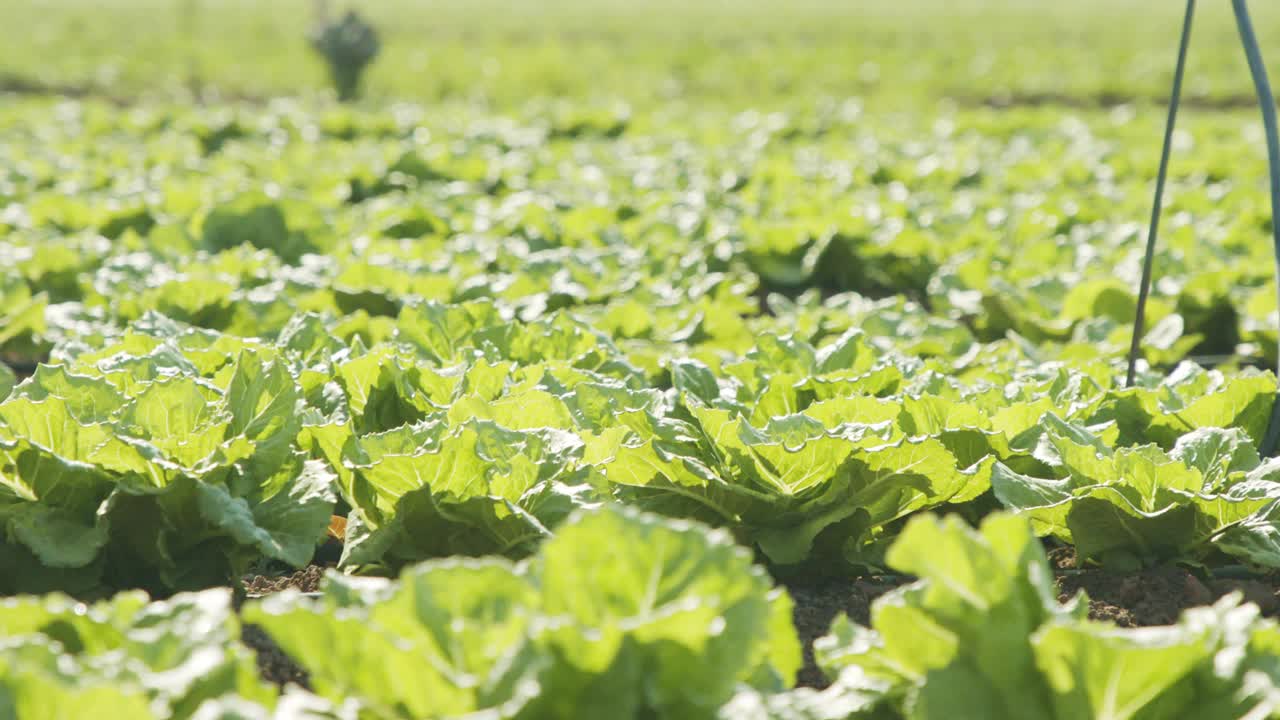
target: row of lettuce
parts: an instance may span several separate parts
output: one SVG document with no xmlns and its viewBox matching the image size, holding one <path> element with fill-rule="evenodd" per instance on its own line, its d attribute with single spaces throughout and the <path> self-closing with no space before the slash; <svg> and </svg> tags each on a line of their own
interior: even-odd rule
<svg viewBox="0 0 1280 720">
<path fill-rule="evenodd" d="M 370 345 L 314 314 L 296 315 L 273 343 L 198 329 L 152 313 L 91 349 L 70 342 L 0 401 L 0 593 L 65 590 L 80 594 L 134 587 L 164 592 L 224 584 L 263 559 L 304 566 L 336 513 L 347 517 L 343 568 L 391 573 L 411 561 L 454 555 L 529 555 L 576 508 L 612 501 L 725 528 L 777 567 L 884 567 L 883 551 L 906 517 L 924 510 L 955 510 L 976 519 L 1000 507 L 1030 516 L 1038 532 L 1074 544 L 1083 560 L 1123 569 L 1175 559 L 1280 567 L 1280 463 L 1257 454 L 1277 388 L 1272 374 L 1250 370 L 1227 374 L 1185 363 L 1167 377 L 1147 372 L 1135 388 L 1119 387 L 1120 366 L 1105 362 L 1039 363 L 1005 342 L 956 358 L 921 358 L 896 351 L 857 329 L 815 346 L 791 336 L 760 335 L 753 349 L 734 359 L 708 353 L 671 360 L 657 384 L 605 335 L 565 313 L 526 323 L 506 316 L 491 302 L 416 305 L 401 311 L 388 338 Z"/>
<path fill-rule="evenodd" d="M 1025 519 L 996 513 L 975 530 L 959 517 L 920 516 L 910 521 L 887 555 L 892 568 L 921 578 L 876 600 L 869 629 L 841 617 L 815 646 L 819 662 L 835 681 L 825 690 L 791 689 L 802 655 L 791 621 L 791 598 L 723 531 L 611 505 L 574 514 L 535 555 L 516 564 L 501 558 L 434 560 L 405 569 L 396 581 L 329 574 L 319 598 L 288 591 L 246 603 L 237 618 L 227 589 L 179 594 L 157 603 L 134 591 L 87 606 L 61 594 L 0 600 L 0 718 L 121 717 L 166 720 L 418 720 L 422 718 L 510 718 L 524 720 L 581 717 L 764 720 L 861 720 L 986 718 L 990 717 L 1251 720 L 1280 716 L 1280 627 L 1231 595 L 1213 606 L 1189 610 L 1174 626 L 1128 630 L 1086 619 L 1087 596 L 1059 605 L 1045 552 Z M 309 689 L 290 684 L 282 690 L 258 677 L 251 652 L 240 641 L 241 621 L 255 624 L 302 664 Z"/>
<path fill-rule="evenodd" d="M 853 103 L 814 107 L 789 115 L 711 110 L 633 125 L 611 115 L 575 119 L 579 134 L 562 133 L 551 109 L 515 118 L 472 112 L 455 116 L 409 105 L 387 112 L 318 112 L 301 105 L 199 109 L 144 105 L 127 112 L 88 103 L 17 103 L 0 118 L 0 353 L 38 357 L 52 344 L 102 325 L 123 326 L 153 310 L 194 325 L 248 337 L 274 337 L 296 312 L 318 312 L 383 325 L 414 298 L 449 304 L 487 298 L 527 321 L 569 307 L 653 366 L 670 346 L 744 353 L 759 332 L 783 329 L 789 313 L 822 314 L 819 297 L 843 292 L 916 298 L 945 330 L 933 352 L 964 352 L 967 345 L 1013 335 L 1053 356 L 1108 356 L 1126 349 L 1142 255 L 1140 218 L 1148 213 L 1149 133 L 1111 117 L 1063 118 L 1051 112 L 960 113 L 929 124 L 870 119 Z M 1149 360 L 1169 366 L 1188 354 L 1269 358 L 1277 338 L 1265 195 L 1243 178 L 1266 176 L 1240 118 L 1193 117 L 1187 130 L 1214 147 L 1174 180 L 1150 310 Z"/>
</svg>

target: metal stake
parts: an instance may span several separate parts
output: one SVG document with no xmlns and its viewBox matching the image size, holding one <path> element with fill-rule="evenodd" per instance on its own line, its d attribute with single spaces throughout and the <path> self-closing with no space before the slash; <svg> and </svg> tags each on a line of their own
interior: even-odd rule
<svg viewBox="0 0 1280 720">
<path fill-rule="evenodd" d="M 1262 114 L 1268 151 L 1272 218 L 1273 242 L 1277 265 L 1277 293 L 1280 300 L 1280 142 L 1277 129 L 1276 104 L 1245 0 L 1232 0 L 1240 37 L 1248 62 Z M 1280 392 L 1277 393 L 1277 401 L 1273 406 L 1268 426 L 1260 451 L 1263 457 L 1272 456 L 1280 439 Z"/>
<path fill-rule="evenodd" d="M 1145 331 L 1145 310 L 1152 280 L 1154 257 L 1174 129 L 1178 110 L 1196 0 L 1187 0 L 1183 26 L 1158 172 L 1141 279 L 1127 369 L 1125 387 L 1132 387 L 1135 380 L 1136 367 L 1142 338 Z"/>
</svg>

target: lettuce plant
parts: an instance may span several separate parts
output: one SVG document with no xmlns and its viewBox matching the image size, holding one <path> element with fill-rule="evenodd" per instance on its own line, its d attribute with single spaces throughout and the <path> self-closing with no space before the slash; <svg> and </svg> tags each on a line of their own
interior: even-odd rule
<svg viewBox="0 0 1280 720">
<path fill-rule="evenodd" d="M 550 718 L 557 717 L 712 717 L 741 684 L 776 693 L 792 683 L 800 661 L 799 646 L 790 623 L 791 602 L 724 532 L 611 506 L 573 515 L 533 558 L 516 565 L 501 559 L 454 559 L 428 562 L 406 570 L 397 582 L 329 575 L 323 597 L 313 600 L 294 593 L 277 594 L 246 608 L 246 620 L 260 625 L 308 670 L 319 694 L 335 700 L 352 699 L 369 718 L 472 717 Z"/>
<path fill-rule="evenodd" d="M 170 342 L 154 341 L 147 349 L 123 347 L 80 372 L 64 366 L 43 366 L 0 404 L 0 591 L 9 593 L 61 589 L 90 594 L 113 588 L 139 587 L 163 593 L 222 584 L 242 573 L 256 559 L 266 557 L 297 566 L 306 565 L 324 533 L 335 501 L 332 475 L 322 463 L 306 459 L 296 448 L 298 385 L 282 362 L 246 351 L 207 378 Z"/>
<path fill-rule="evenodd" d="M 143 592 L 121 593 L 109 601 L 85 605 L 63 595 L 12 598 L 0 602 L 0 719 L 9 720 L 44 717 L 83 717 L 156 718 L 231 717 L 218 706 L 247 708 L 251 716 L 265 717 L 277 701 L 277 691 L 258 679 L 251 654 L 237 642 L 239 627 L 231 607 L 231 592 L 211 589 L 202 593 L 177 595 L 165 601 L 150 602 Z"/>
<path fill-rule="evenodd" d="M 1188 610 L 1174 626 L 1128 629 L 1086 619 L 1087 598 L 1081 594 L 1065 605 L 1057 603 L 1050 565 L 1026 518 L 995 513 L 975 531 L 958 518 L 914 517 L 888 552 L 891 567 L 920 579 L 880 597 L 873 603 L 870 629 L 839 616 L 829 635 L 815 642 L 815 655 L 835 683 L 825 692 L 802 689 L 775 695 L 745 689 L 722 710 L 721 717 L 748 720 L 975 720 L 998 717 L 1129 720 L 1269 718 L 1280 712 L 1280 666 L 1275 659 L 1280 643 L 1280 626 L 1260 618 L 1258 608 L 1230 595 L 1213 606 Z"/>
<path fill-rule="evenodd" d="M 1073 544 L 1081 561 L 1094 561 L 1123 569 L 1175 559 L 1205 558 L 1220 551 L 1261 566 L 1280 567 L 1280 553 L 1275 540 L 1280 514 L 1280 463 L 1261 460 L 1252 442 L 1241 430 L 1201 429 L 1181 436 L 1170 453 L 1152 445 L 1112 449 L 1097 434 L 1048 414 L 1037 455 L 1051 471 L 1051 477 L 1035 477 L 1015 472 L 998 463 L 991 478 L 995 495 L 1005 507 L 1029 517 L 1038 532 Z"/>
</svg>

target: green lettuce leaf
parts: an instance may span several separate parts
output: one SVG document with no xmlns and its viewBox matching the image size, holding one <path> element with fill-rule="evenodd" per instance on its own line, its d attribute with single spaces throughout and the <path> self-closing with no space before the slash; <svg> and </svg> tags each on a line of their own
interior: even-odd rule
<svg viewBox="0 0 1280 720">
<path fill-rule="evenodd" d="M 1238 596 L 1226 596 L 1213 607 L 1187 610 L 1176 626 L 1124 629 L 1086 619 L 1087 605 L 1080 596 L 1067 605 L 1058 605 L 1048 562 L 1026 519 L 995 513 L 975 532 L 954 516 L 945 520 L 923 515 L 910 521 L 887 555 L 895 570 L 920 576 L 920 581 L 877 598 L 872 609 L 872 628 L 858 627 L 842 616 L 834 623 L 831 634 L 814 642 L 818 662 L 836 681 L 827 693 L 846 702 L 856 712 L 849 717 L 910 718 L 914 720 L 999 717 L 1139 719 L 1271 717 L 1280 708 L 1275 657 L 1277 625 L 1261 618 L 1256 605 L 1240 605 Z M 799 692 L 756 699 L 757 717 L 812 717 L 813 695 Z"/>
<path fill-rule="evenodd" d="M 1026 476 L 997 463 L 991 481 L 996 496 L 1006 508 L 1029 516 L 1038 534 L 1051 535 L 1075 545 L 1079 558 L 1126 568 L 1178 558 L 1202 556 L 1217 549 L 1254 561 L 1274 561 L 1263 548 L 1275 529 L 1270 509 L 1280 497 L 1280 486 L 1271 480 L 1246 434 L 1240 430 L 1202 429 L 1181 437 L 1170 454 L 1150 445 L 1113 450 L 1087 430 L 1047 414 L 1041 455 L 1060 476 L 1049 478 Z"/>
<path fill-rule="evenodd" d="M 232 696 L 260 709 L 275 706 L 276 690 L 259 680 L 251 653 L 237 643 L 239 627 L 232 610 L 230 591 L 212 590 L 196 594 L 179 594 L 165 601 L 149 602 L 143 593 L 125 593 L 87 607 L 63 595 L 9 599 L 0 604 L 0 718 L 60 717 L 58 711 L 73 713 L 64 717 L 98 716 L 102 713 L 137 711 L 137 717 L 192 717 L 206 702 Z"/>
<path fill-rule="evenodd" d="M 305 665 L 319 694 L 335 701 L 352 699 L 366 716 L 379 718 L 637 716 L 712 718 L 741 686 L 774 693 L 792 685 L 801 661 L 800 648 L 790 621 L 791 601 L 725 532 L 609 506 L 592 512 L 577 512 L 529 561 L 516 565 L 502 559 L 455 559 L 427 562 L 405 570 L 397 582 L 329 575 L 319 599 L 287 591 L 246 606 L 245 620 L 262 626 L 286 651 Z"/>
</svg>

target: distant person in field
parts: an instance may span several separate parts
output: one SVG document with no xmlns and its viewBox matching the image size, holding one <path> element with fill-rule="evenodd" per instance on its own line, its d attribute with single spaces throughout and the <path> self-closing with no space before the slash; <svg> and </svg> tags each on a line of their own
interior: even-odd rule
<svg viewBox="0 0 1280 720">
<path fill-rule="evenodd" d="M 315 0 L 315 21 L 309 36 L 312 47 L 327 61 L 331 79 L 341 102 L 353 101 L 359 94 L 361 76 L 364 70 L 376 57 L 380 49 L 380 43 L 376 30 L 366 22 L 353 10 L 348 10 L 340 20 L 335 21 L 331 18 L 328 0 Z"/>
</svg>

